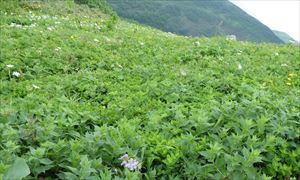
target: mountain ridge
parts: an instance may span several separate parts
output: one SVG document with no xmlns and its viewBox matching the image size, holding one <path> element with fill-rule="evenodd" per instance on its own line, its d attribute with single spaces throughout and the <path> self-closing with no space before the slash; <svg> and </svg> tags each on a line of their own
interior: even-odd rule
<svg viewBox="0 0 300 180">
<path fill-rule="evenodd" d="M 283 42 L 288 43 L 294 43 L 299 44 L 300 42 L 299 42 L 291 37 L 290 35 L 285 32 L 276 30 L 272 30 L 277 37 L 278 35 L 278 39 L 279 37 Z"/>
<path fill-rule="evenodd" d="M 131 0 L 124 1 L 108 0 L 108 2 L 112 7 L 121 17 L 154 27 L 167 32 L 171 32 L 182 35 L 193 36 L 204 36 L 208 37 L 221 35 L 224 36 L 233 34 L 236 35 L 238 40 L 244 40 L 258 42 L 263 42 L 282 43 L 282 41 L 274 34 L 270 28 L 260 22 L 256 19 L 245 12 L 240 8 L 227 0 L 217 1 L 204 1 L 200 0 L 182 1 L 155 1 L 141 0 L 137 1 Z"/>
</svg>

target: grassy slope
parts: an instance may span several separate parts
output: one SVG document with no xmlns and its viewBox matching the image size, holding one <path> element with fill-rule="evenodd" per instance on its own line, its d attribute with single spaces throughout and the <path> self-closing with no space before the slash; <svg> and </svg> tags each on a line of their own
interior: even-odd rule
<svg viewBox="0 0 300 180">
<path fill-rule="evenodd" d="M 219 178 L 224 177 L 244 179 L 255 178 L 264 175 L 280 178 L 291 176 L 299 176 L 299 137 L 300 133 L 299 118 L 299 65 L 299 46 L 286 45 L 280 46 L 229 41 L 221 38 L 188 38 L 162 32 L 123 21 L 119 21 L 112 30 L 109 17 L 96 10 L 70 3 L 26 3 L 19 9 L 14 7 L 15 13 L 1 7 L 0 104 L 0 175 L 6 171 L 18 156 L 25 159 L 30 168 L 32 177 L 67 178 L 97 176 L 101 179 L 115 177 L 132 179 L 144 177 L 149 178 Z M 143 163 L 140 170 L 132 172 L 121 167 L 118 158 L 126 152 Z M 20 72 L 21 76 L 17 78 L 11 74 L 15 71 Z M 10 63 L 14 68 L 6 67 Z M 238 70 L 238 63 L 243 67 Z"/>
<path fill-rule="evenodd" d="M 174 1 L 164 0 L 160 1 L 138 0 L 140 1 L 132 0 L 123 1 L 121 0 L 108 0 L 108 1 L 121 17 L 136 21 L 150 26 L 155 27 L 167 32 L 172 32 L 183 35 L 196 36 L 205 36 L 209 37 L 219 35 L 227 36 L 225 35 L 235 34 L 239 40 L 245 40 L 257 42 L 265 42 L 282 43 L 282 41 L 266 26 L 227 0 L 209 1 L 198 0 L 182 1 Z"/>
</svg>

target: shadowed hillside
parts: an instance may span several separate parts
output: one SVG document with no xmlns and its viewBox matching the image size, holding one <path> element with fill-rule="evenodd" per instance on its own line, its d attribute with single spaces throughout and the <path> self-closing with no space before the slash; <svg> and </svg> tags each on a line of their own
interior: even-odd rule
<svg viewBox="0 0 300 180">
<path fill-rule="evenodd" d="M 269 28 L 252 17 L 230 2 L 226 0 L 211 1 L 203 0 L 177 1 L 162 0 L 158 1 L 142 0 L 108 0 L 108 1 L 121 17 L 128 19 L 134 20 L 143 24 L 155 27 L 167 32 L 172 32 L 178 34 L 192 36 L 204 36 L 211 37 L 209 36 L 228 35 L 232 34 L 236 35 L 238 40 L 245 40 L 257 42 L 265 42 L 280 43 L 282 42 Z"/>
<path fill-rule="evenodd" d="M 274 34 L 284 42 L 287 43 L 300 43 L 298 42 L 287 34 L 287 33 L 279 31 L 273 30 Z"/>
</svg>

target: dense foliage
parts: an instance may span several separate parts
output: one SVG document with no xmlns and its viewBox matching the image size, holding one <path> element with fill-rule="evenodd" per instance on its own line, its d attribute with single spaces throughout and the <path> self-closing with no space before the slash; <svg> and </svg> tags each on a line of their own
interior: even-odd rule
<svg viewBox="0 0 300 180">
<path fill-rule="evenodd" d="M 255 44 L 244 42 L 238 42 L 221 38 L 189 38 L 159 31 L 123 21 L 114 22 L 110 17 L 94 9 L 68 1 L 41 2 L 33 1 L 19 4 L 2 3 L 0 11 L 1 43 L 0 65 L 0 179 L 77 179 L 249 179 L 270 179 L 299 178 L 300 174 L 300 97 L 299 46 L 291 45 Z"/>
<path fill-rule="evenodd" d="M 239 40 L 247 40 L 257 42 L 269 42 L 278 43 L 282 42 L 269 28 L 234 5 L 230 2 L 226 0 L 209 1 L 205 0 L 174 1 L 166 0 L 154 1 L 152 0 L 107 0 L 121 17 L 136 21 L 150 26 L 155 27 L 167 32 L 172 32 L 178 34 L 192 36 L 207 36 L 207 37 L 219 35 L 228 35 L 233 34 L 237 36 Z"/>
<path fill-rule="evenodd" d="M 107 14 L 113 15 L 115 14 L 114 12 L 109 5 L 106 0 L 74 0 L 75 3 L 87 5 L 92 8 L 97 8 L 101 10 L 103 12 Z"/>
</svg>

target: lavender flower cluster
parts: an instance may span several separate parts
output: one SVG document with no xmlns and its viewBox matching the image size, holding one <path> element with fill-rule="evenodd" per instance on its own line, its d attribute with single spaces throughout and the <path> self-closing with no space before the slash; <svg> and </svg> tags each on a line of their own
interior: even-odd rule
<svg viewBox="0 0 300 180">
<path fill-rule="evenodd" d="M 121 160 L 122 160 L 121 166 L 123 166 L 130 169 L 132 171 L 133 171 L 138 168 L 139 162 L 138 160 L 131 158 L 129 158 L 128 154 L 125 154 L 118 159 Z"/>
</svg>

